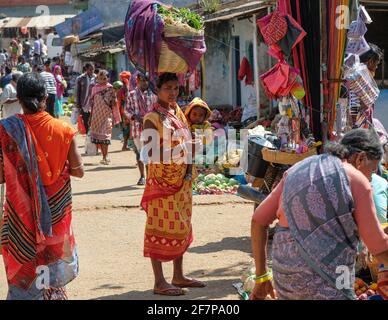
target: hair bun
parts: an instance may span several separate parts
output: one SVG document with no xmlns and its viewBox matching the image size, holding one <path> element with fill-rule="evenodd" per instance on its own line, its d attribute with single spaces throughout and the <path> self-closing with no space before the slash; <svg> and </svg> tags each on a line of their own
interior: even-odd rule
<svg viewBox="0 0 388 320">
<path fill-rule="evenodd" d="M 35 97 L 26 97 L 22 100 L 23 102 L 29 110 L 34 111 L 32 112 L 37 112 L 39 109 L 39 102 L 37 98 Z"/>
</svg>

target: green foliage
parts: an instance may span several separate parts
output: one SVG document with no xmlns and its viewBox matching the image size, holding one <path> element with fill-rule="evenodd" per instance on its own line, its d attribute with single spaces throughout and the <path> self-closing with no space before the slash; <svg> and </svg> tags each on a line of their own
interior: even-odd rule
<svg viewBox="0 0 388 320">
<path fill-rule="evenodd" d="M 158 6 L 158 13 L 166 22 L 171 21 L 186 24 L 193 28 L 197 30 L 202 30 L 204 27 L 204 22 L 203 17 L 187 8 L 173 8 L 169 9 L 163 6 Z"/>
<path fill-rule="evenodd" d="M 200 3 L 205 13 L 210 14 L 215 12 L 219 9 L 221 4 L 220 1 L 221 0 L 201 0 Z"/>
</svg>

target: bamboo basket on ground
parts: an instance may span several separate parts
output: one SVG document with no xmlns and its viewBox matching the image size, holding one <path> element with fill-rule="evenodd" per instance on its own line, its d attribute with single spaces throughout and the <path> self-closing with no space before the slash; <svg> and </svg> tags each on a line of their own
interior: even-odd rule
<svg viewBox="0 0 388 320">
<path fill-rule="evenodd" d="M 161 51 L 158 66 L 158 72 L 161 73 L 167 72 L 178 73 L 188 73 L 189 67 L 185 60 L 174 52 L 169 49 L 167 43 L 163 40 L 161 47 Z M 175 37 L 184 37 L 186 38 L 204 36 L 204 30 L 197 30 L 191 27 L 186 24 L 179 23 L 171 24 L 166 23 L 164 27 L 164 38 Z"/>
<path fill-rule="evenodd" d="M 268 162 L 273 163 L 287 165 L 293 165 L 311 156 L 316 155 L 317 155 L 317 150 L 316 148 L 312 148 L 307 152 L 302 154 L 292 153 L 283 152 L 276 150 L 271 150 L 265 147 L 262 151 L 262 155 L 264 160 Z"/>
</svg>

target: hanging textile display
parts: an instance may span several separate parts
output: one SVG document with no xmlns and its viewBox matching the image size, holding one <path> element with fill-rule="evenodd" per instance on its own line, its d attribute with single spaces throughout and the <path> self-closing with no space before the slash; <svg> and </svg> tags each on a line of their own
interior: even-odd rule
<svg viewBox="0 0 388 320">
<path fill-rule="evenodd" d="M 309 129 L 307 114 L 303 102 L 307 94 L 306 85 L 308 83 L 304 77 L 307 73 L 302 74 L 300 68 L 300 56 L 295 55 L 296 50 L 302 47 L 307 35 L 300 23 L 300 11 L 298 21 L 291 10 L 290 1 L 278 0 L 276 11 L 256 21 L 259 29 L 262 34 L 265 41 L 269 46 L 268 54 L 277 59 L 278 61 L 272 68 L 260 76 L 260 79 L 265 92 L 269 99 L 278 100 L 280 118 L 276 125 L 276 134 L 280 141 L 280 151 L 272 151 L 272 155 L 278 159 L 281 154 L 288 154 L 287 157 L 293 157 L 289 154 L 296 155 L 310 153 L 315 154 L 317 145 Z"/>
<path fill-rule="evenodd" d="M 348 8 L 351 8 L 353 4 L 353 0 L 326 0 L 326 5 L 327 11 L 325 17 L 324 17 L 326 25 L 328 37 L 327 38 L 327 42 L 325 46 L 327 51 L 327 60 L 322 62 L 327 66 L 327 72 L 323 81 L 326 82 L 325 99 L 327 102 L 324 106 L 324 121 L 328 122 L 327 136 L 332 137 L 336 120 L 336 106 L 339 98 L 343 75 L 342 72 L 342 68 L 345 56 L 347 33 L 346 25 L 339 28 L 337 24 L 338 15 L 328 14 L 336 11 L 339 6 L 344 6 Z"/>
<path fill-rule="evenodd" d="M 293 94 L 296 98 L 301 99 L 306 95 L 302 84 L 303 82 L 300 76 L 300 71 L 296 68 L 292 67 L 287 63 L 286 58 L 291 54 L 292 50 L 297 44 L 301 42 L 306 35 L 306 33 L 295 20 L 291 16 L 287 14 L 285 6 L 279 2 L 278 8 L 272 13 L 258 20 L 257 24 L 263 36 L 265 41 L 270 47 L 268 53 L 275 58 L 278 59 L 278 63 L 268 71 L 260 76 L 261 81 L 267 96 L 271 99 L 278 99 Z"/>
<path fill-rule="evenodd" d="M 370 50 L 370 47 L 365 38 L 365 35 L 368 30 L 366 24 L 373 23 L 371 18 L 364 7 L 360 6 L 358 15 L 356 20 L 351 23 L 347 34 L 348 42 L 346 49 L 346 54 L 351 55 L 356 55 L 360 56 Z"/>
<path fill-rule="evenodd" d="M 346 50 L 347 56 L 344 62 L 344 75 L 345 85 L 348 91 L 348 111 L 352 120 L 352 126 L 366 128 L 373 126 L 373 116 L 374 106 L 379 96 L 380 92 L 374 77 L 366 64 L 360 62 L 360 56 L 371 49 L 365 38 L 367 27 L 366 25 L 373 22 L 364 6 L 359 6 L 356 20 L 351 23 L 347 36 L 348 42 Z"/>
<path fill-rule="evenodd" d="M 306 95 L 303 102 L 309 111 L 308 122 L 316 140 L 322 141 L 321 118 L 321 114 L 320 87 L 319 83 L 320 79 L 320 45 L 321 41 L 320 22 L 320 9 L 318 1 L 308 0 L 307 1 L 293 0 L 287 1 L 283 0 L 286 4 L 287 10 L 305 30 L 309 30 L 309 32 L 299 46 L 296 46 L 293 51 L 294 66 L 300 68 L 304 86 L 306 91 Z"/>
<path fill-rule="evenodd" d="M 299 70 L 290 66 L 290 65 L 283 60 L 279 60 L 277 64 L 267 72 L 260 76 L 264 89 L 268 97 L 275 100 L 292 94 L 297 98 L 303 99 L 305 92 L 302 83 Z"/>
</svg>

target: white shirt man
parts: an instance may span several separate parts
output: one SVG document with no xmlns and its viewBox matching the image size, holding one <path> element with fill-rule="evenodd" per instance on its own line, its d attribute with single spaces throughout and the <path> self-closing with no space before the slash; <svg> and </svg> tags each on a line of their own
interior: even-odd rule
<svg viewBox="0 0 388 320">
<path fill-rule="evenodd" d="M 20 77 L 23 74 L 18 72 L 19 73 L 16 73 L 12 74 L 12 82 L 6 85 L 0 98 L 0 102 L 2 106 L 2 118 L 6 118 L 14 115 L 23 113 L 22 110 L 21 106 L 17 98 L 17 93 L 16 89 L 17 81 Z"/>
</svg>

